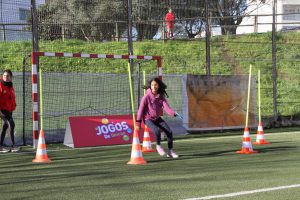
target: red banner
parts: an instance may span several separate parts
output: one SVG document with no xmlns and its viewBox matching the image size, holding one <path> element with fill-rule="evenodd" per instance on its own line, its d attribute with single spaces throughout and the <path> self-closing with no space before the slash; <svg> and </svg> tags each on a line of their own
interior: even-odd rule
<svg viewBox="0 0 300 200">
<path fill-rule="evenodd" d="M 76 148 L 81 147 L 102 146 L 106 146 L 122 144 L 131 144 L 133 135 L 134 128 L 133 124 L 132 115 L 113 115 L 109 116 L 79 116 L 69 117 L 69 123 L 66 129 L 66 132 L 64 142 L 65 145 Z M 140 142 L 142 145 L 144 132 L 143 126 L 140 130 L 139 135 Z M 150 131 L 150 138 L 154 143 L 155 139 L 154 134 Z"/>
</svg>

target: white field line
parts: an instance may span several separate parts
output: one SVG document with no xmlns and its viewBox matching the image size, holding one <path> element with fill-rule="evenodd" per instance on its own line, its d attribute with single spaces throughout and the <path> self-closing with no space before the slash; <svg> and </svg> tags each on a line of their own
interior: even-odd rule
<svg viewBox="0 0 300 200">
<path fill-rule="evenodd" d="M 205 200 L 221 198 L 232 197 L 238 196 L 251 194 L 263 192 L 267 192 L 277 190 L 281 190 L 285 189 L 294 188 L 300 187 L 300 184 L 295 184 L 293 185 L 280 186 L 278 187 L 266 188 L 254 190 L 244 191 L 232 193 L 225 194 L 202 197 L 193 198 L 185 199 L 183 200 Z"/>
</svg>

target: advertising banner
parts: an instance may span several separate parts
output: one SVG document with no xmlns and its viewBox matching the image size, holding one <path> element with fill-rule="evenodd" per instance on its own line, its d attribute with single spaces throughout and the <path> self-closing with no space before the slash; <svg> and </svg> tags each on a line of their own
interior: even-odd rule
<svg viewBox="0 0 300 200">
<path fill-rule="evenodd" d="M 101 146 L 105 146 L 125 144 L 131 144 L 134 130 L 132 115 L 112 115 L 110 116 L 77 116 L 69 117 L 69 121 L 67 125 L 64 141 L 64 145 L 75 148 L 84 147 Z M 140 143 L 142 144 L 143 141 L 144 129 L 145 128 L 141 127 L 139 134 Z M 155 136 L 150 130 L 150 138 L 152 142 L 155 141 Z"/>
</svg>

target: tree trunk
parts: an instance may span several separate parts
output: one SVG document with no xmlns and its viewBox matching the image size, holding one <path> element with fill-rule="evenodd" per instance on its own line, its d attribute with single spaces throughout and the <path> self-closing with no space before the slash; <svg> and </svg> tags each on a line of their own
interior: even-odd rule
<svg viewBox="0 0 300 200">
<path fill-rule="evenodd" d="M 236 25 L 234 21 L 232 20 L 234 19 L 228 19 L 230 18 L 221 20 L 220 25 L 221 23 L 221 27 L 222 35 L 236 34 L 236 32 L 237 26 L 234 25 Z"/>
<path fill-rule="evenodd" d="M 138 34 L 137 37 L 138 40 L 149 39 L 149 40 L 153 39 L 153 38 L 156 34 L 159 28 L 159 25 L 148 24 L 138 23 L 136 24 L 137 34 Z"/>
</svg>

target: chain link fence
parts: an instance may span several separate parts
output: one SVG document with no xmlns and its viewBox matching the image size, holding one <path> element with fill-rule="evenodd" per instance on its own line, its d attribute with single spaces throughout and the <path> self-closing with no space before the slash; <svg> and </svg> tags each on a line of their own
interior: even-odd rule
<svg viewBox="0 0 300 200">
<path fill-rule="evenodd" d="M 178 85 L 178 76 L 185 74 L 193 74 L 206 75 L 209 69 L 210 75 L 243 75 L 248 73 L 248 67 L 251 63 L 262 71 L 262 94 L 264 119 L 275 125 L 278 120 L 290 124 L 299 117 L 300 99 L 299 94 L 300 78 L 299 63 L 300 59 L 298 30 L 300 26 L 300 3 L 293 4 L 283 1 L 256 1 L 234 0 L 222 1 L 190 0 L 186 1 L 170 0 L 163 1 L 159 0 L 101 0 L 76 1 L 72 0 L 41 0 L 37 1 L 7 0 L 0 0 L 0 69 L 12 68 L 16 75 L 14 80 L 17 94 L 18 107 L 15 113 L 17 128 L 17 133 L 22 142 L 30 143 L 32 125 L 31 120 L 31 109 L 30 60 L 28 56 L 32 50 L 38 47 L 40 51 L 62 52 L 61 51 L 92 53 L 117 54 L 128 54 L 129 44 L 132 40 L 134 54 L 156 54 L 156 49 L 164 48 L 163 59 L 164 73 L 169 77 L 167 81 L 170 86 L 170 93 L 177 90 L 173 85 Z M 165 15 L 171 7 L 175 16 L 174 35 L 174 41 L 167 40 L 167 29 Z M 172 102 L 180 102 L 181 94 L 175 92 Z M 131 13 L 132 27 L 128 22 L 128 13 Z M 132 29 L 132 38 L 128 38 L 128 28 Z M 175 108 L 181 110 L 180 106 L 176 104 Z M 32 34 L 37 27 L 36 35 Z"/>
</svg>

